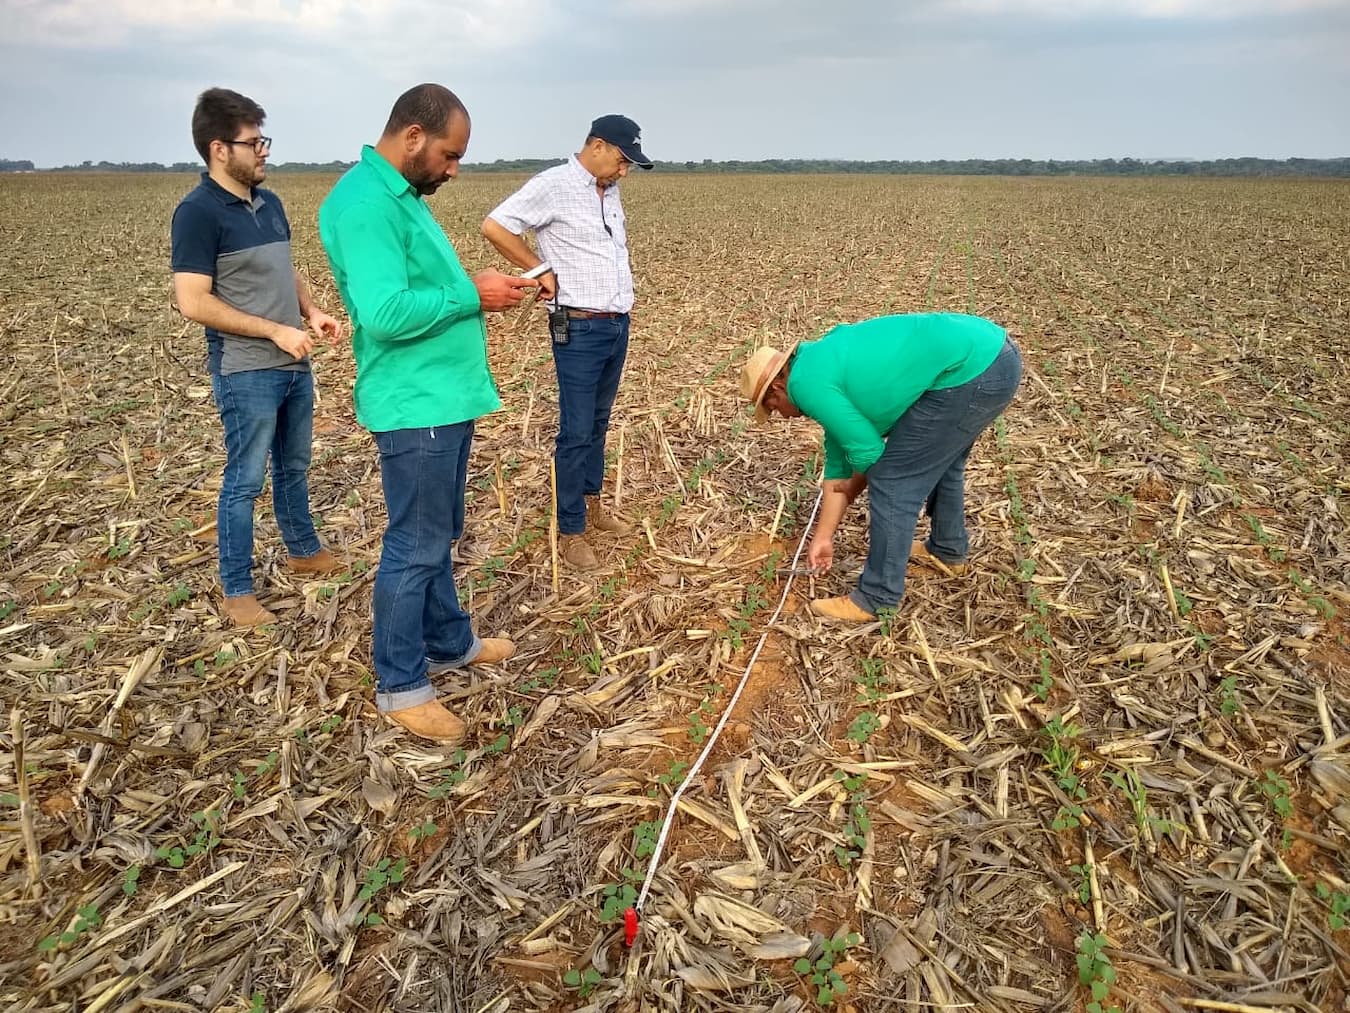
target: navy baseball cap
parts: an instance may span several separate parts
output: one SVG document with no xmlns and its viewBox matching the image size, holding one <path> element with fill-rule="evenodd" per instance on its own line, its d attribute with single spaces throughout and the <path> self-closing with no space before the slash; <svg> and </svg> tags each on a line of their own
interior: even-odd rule
<svg viewBox="0 0 1350 1013">
<path fill-rule="evenodd" d="M 636 122 L 622 115 L 613 114 L 600 117 L 592 122 L 589 135 L 605 141 L 619 148 L 629 161 L 646 170 L 653 168 L 653 163 L 642 151 L 639 145 L 640 128 Z"/>
</svg>

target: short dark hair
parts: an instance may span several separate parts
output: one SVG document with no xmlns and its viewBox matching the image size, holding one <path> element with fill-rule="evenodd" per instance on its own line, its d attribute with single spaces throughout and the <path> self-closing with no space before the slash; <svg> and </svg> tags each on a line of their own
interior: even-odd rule
<svg viewBox="0 0 1350 1013">
<path fill-rule="evenodd" d="M 265 120 L 265 110 L 250 98 L 231 90 L 222 88 L 209 88 L 199 96 L 192 116 L 192 134 L 194 145 L 204 161 L 209 165 L 210 161 L 209 151 L 211 143 L 216 140 L 232 141 L 242 126 L 261 127 Z"/>
<path fill-rule="evenodd" d="M 422 83 L 403 93 L 395 102 L 384 130 L 384 136 L 390 137 L 416 124 L 432 136 L 441 137 L 447 133 L 452 119 L 456 114 L 468 118 L 468 112 L 461 100 L 452 92 L 443 86 L 432 83 Z"/>
</svg>

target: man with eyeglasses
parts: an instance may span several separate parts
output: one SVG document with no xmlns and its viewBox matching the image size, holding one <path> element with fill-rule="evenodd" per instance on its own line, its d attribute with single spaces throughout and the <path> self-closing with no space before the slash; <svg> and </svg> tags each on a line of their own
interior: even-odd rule
<svg viewBox="0 0 1350 1013">
<path fill-rule="evenodd" d="M 586 534 L 597 531 L 626 536 L 633 527 L 601 505 L 606 438 L 628 348 L 630 311 L 635 298 L 619 184 L 633 164 L 649 170 L 654 166 L 641 150 L 638 124 L 622 115 L 605 115 L 593 121 L 582 148 L 565 163 L 536 175 L 489 214 L 482 226 L 483 235 L 510 262 L 526 271 L 546 267 L 540 278 L 542 295 L 556 304 L 550 315 L 551 342 L 559 388 L 560 420 L 555 452 L 560 553 L 569 566 L 581 571 L 598 571 L 602 566 Z M 522 239 L 527 230 L 535 233 L 537 253 Z"/>
<path fill-rule="evenodd" d="M 183 316 L 204 325 L 213 394 L 224 427 L 226 463 L 216 516 L 223 614 L 234 626 L 249 627 L 276 622 L 276 616 L 258 602 L 252 572 L 254 503 L 262 491 L 270 455 L 274 513 L 288 552 L 290 570 L 303 576 L 339 572 L 345 565 L 319 541 L 309 511 L 307 472 L 310 466 L 314 391 L 308 356 L 314 343 L 305 326 L 337 343 L 343 334 L 339 322 L 315 304 L 304 279 L 292 264 L 289 226 L 282 203 L 272 191 L 262 189 L 271 140 L 260 133 L 266 113 L 256 102 L 234 91 L 215 87 L 200 94 L 192 118 L 193 142 L 207 166 L 199 184 L 176 207 L 171 226 L 171 263 L 176 300 Z"/>
</svg>

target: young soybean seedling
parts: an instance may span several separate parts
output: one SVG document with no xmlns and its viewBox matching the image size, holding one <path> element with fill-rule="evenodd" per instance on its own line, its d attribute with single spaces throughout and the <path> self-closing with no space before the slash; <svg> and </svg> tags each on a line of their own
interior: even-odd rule
<svg viewBox="0 0 1350 1013">
<path fill-rule="evenodd" d="M 1291 787 L 1288 781 L 1273 770 L 1266 770 L 1264 779 L 1260 783 L 1260 789 L 1267 799 L 1283 825 L 1294 815 L 1294 808 L 1291 796 Z M 1286 824 L 1281 835 L 1281 849 L 1288 851 L 1292 844 L 1292 834 Z"/>
<path fill-rule="evenodd" d="M 403 881 L 407 860 L 403 858 L 394 863 L 387 857 L 378 861 L 374 867 L 367 869 L 363 877 L 363 884 L 358 894 L 358 899 L 364 903 L 371 900 L 381 891 L 390 885 L 398 885 Z M 375 926 L 383 924 L 383 918 L 377 913 L 372 911 L 365 915 L 364 924 L 368 926 Z"/>
<path fill-rule="evenodd" d="M 657 841 L 662 827 L 662 821 L 645 821 L 638 824 L 634 831 L 634 856 L 639 859 L 649 857 L 655 853 Z"/>
<path fill-rule="evenodd" d="M 603 891 L 603 899 L 600 921 L 606 925 L 622 918 L 624 911 L 633 906 L 637 898 L 637 892 L 633 884 L 642 882 L 642 875 L 626 867 L 620 871 L 625 882 L 606 885 Z"/>
<path fill-rule="evenodd" d="M 53 934 L 40 941 L 38 945 L 38 951 L 45 953 L 52 953 L 62 945 L 74 943 L 83 935 L 100 926 L 102 921 L 96 906 L 91 904 L 78 909 L 76 923 L 70 930 L 57 934 Z"/>
<path fill-rule="evenodd" d="M 808 977 L 809 982 L 817 987 L 816 1001 L 819 1006 L 831 1006 L 838 997 L 847 994 L 847 983 L 835 969 L 835 965 L 848 948 L 860 944 L 861 938 L 856 932 L 839 939 L 826 939 L 821 942 L 822 955 L 813 962 L 806 957 L 800 958 L 794 963 L 794 969 L 797 973 Z"/>
<path fill-rule="evenodd" d="M 587 967 L 584 972 L 574 968 L 565 972 L 563 978 L 564 984 L 576 990 L 579 997 L 584 998 L 590 995 L 603 979 L 598 971 L 593 967 Z"/>
<path fill-rule="evenodd" d="M 1329 905 L 1328 920 L 1329 927 L 1334 931 L 1346 928 L 1350 923 L 1350 896 L 1338 890 L 1334 891 L 1326 883 L 1318 882 L 1315 887 L 1317 896 Z"/>
<path fill-rule="evenodd" d="M 1116 980 L 1116 973 L 1105 950 L 1106 936 L 1085 931 L 1078 937 L 1076 961 L 1080 983 L 1089 988 L 1092 999 L 1085 1005 L 1085 1013 L 1122 1013 L 1119 1006 L 1105 1004 L 1110 991 Z"/>
<path fill-rule="evenodd" d="M 844 844 L 834 846 L 834 855 L 839 866 L 844 869 L 850 868 L 854 861 L 862 857 L 866 846 L 866 836 L 872 824 L 866 804 L 866 793 L 863 789 L 866 781 L 866 776 L 860 774 L 850 775 L 843 771 L 836 771 L 834 776 L 850 794 L 849 818 L 843 829 Z"/>
<path fill-rule="evenodd" d="M 1091 865 L 1086 863 L 1081 865 L 1070 865 L 1069 869 L 1077 876 L 1076 896 L 1080 904 L 1086 907 L 1091 902 Z"/>
<path fill-rule="evenodd" d="M 1066 805 L 1061 805 L 1051 824 L 1053 831 L 1071 829 L 1080 825 L 1084 810 L 1082 804 L 1088 797 L 1087 791 L 1076 771 L 1080 753 L 1072 741 L 1081 731 L 1071 723 L 1065 725 L 1057 714 L 1044 726 L 1043 733 L 1049 740 L 1049 744 L 1043 751 L 1043 756 L 1058 784 L 1071 801 Z"/>
<path fill-rule="evenodd" d="M 880 701 L 885 691 L 886 676 L 884 660 L 877 658 L 864 658 L 861 663 L 861 673 L 853 679 L 857 689 L 855 702 L 866 705 Z"/>
<path fill-rule="evenodd" d="M 880 720 L 876 714 L 870 711 L 863 711 L 856 716 L 850 725 L 846 734 L 847 738 L 861 745 L 867 742 L 870 737 L 880 728 L 881 724 Z"/>
<path fill-rule="evenodd" d="M 672 761 L 670 768 L 657 778 L 659 784 L 672 788 L 678 785 L 682 780 L 690 764 L 684 761 Z"/>
</svg>

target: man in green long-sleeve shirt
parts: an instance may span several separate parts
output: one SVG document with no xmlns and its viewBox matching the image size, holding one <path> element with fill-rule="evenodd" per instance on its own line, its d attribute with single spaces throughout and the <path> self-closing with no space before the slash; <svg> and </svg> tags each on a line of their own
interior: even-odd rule
<svg viewBox="0 0 1350 1013">
<path fill-rule="evenodd" d="M 872 621 L 879 610 L 896 606 L 903 595 L 906 567 L 912 554 L 956 573 L 964 570 L 969 545 L 964 516 L 964 470 L 973 442 L 1011 402 L 1021 376 L 1020 354 L 1002 327 L 980 317 L 947 313 L 892 315 L 832 329 L 816 341 L 801 344 L 784 353 L 768 347 L 757 350 L 741 373 L 741 393 L 754 404 L 757 418 L 810 416 L 823 426 L 825 448 L 824 499 L 807 558 L 812 568 L 828 569 L 833 561 L 833 535 L 849 504 L 867 487 L 870 496 L 869 555 L 856 590 L 849 596 L 812 601 L 811 611 L 828 618 L 856 622 Z M 926 507 L 932 525 L 927 543 L 913 542 L 919 512 Z"/>
<path fill-rule="evenodd" d="M 450 543 L 462 533 L 467 464 L 475 419 L 501 406 L 489 369 L 484 311 L 510 308 L 536 283 L 486 270 L 470 278 L 423 199 L 455 176 L 469 140 L 470 118 L 458 97 L 438 84 L 422 84 L 397 99 L 381 139 L 340 179 L 319 209 L 319 231 L 340 293 L 352 320 L 357 373 L 354 396 L 358 421 L 372 432 L 379 449 L 388 520 L 374 592 L 373 655 L 377 678 L 376 706 L 394 722 L 423 738 L 452 743 L 464 738 L 465 724 L 438 701 L 429 677 L 463 665 L 501 662 L 515 651 L 510 639 L 477 637 L 456 596 L 450 552 Z"/>
</svg>

